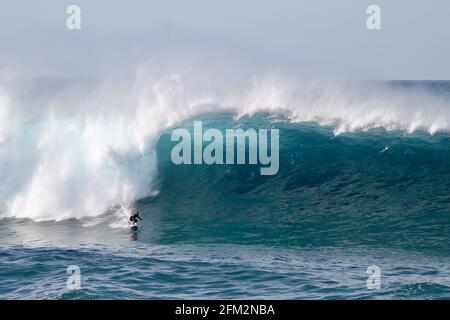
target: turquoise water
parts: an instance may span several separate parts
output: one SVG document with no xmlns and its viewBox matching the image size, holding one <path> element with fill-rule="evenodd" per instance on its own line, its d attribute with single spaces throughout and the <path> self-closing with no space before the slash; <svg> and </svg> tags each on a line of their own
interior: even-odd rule
<svg viewBox="0 0 450 320">
<path fill-rule="evenodd" d="M 315 123 L 291 123 L 262 113 L 236 120 L 232 114 L 218 113 L 202 116 L 205 126 L 222 129 L 237 127 L 277 127 L 280 131 L 280 170 L 276 176 L 259 176 L 259 166 L 245 165 L 207 165 L 175 166 L 170 159 L 170 151 L 174 143 L 170 141 L 171 128 L 162 133 L 157 142 L 158 193 L 140 199 L 134 205 L 144 219 L 137 232 L 114 224 L 117 217 L 111 211 L 97 217 L 37 222 L 30 219 L 7 218 L 0 220 L 0 297 L 9 299 L 141 299 L 192 298 L 334 299 L 433 299 L 450 297 L 450 136 L 446 133 L 429 134 L 425 132 L 410 133 L 380 129 L 334 135 L 333 128 Z M 66 286 L 68 265 L 78 265 L 81 271 L 81 290 L 69 290 Z M 381 267 L 381 289 L 367 289 L 367 268 L 372 265 Z M 182 125 L 191 126 L 193 118 Z"/>
<path fill-rule="evenodd" d="M 140 200 L 136 205 L 145 220 L 137 232 L 124 228 L 111 228 L 109 214 L 96 218 L 55 222 L 35 222 L 30 220 L 4 219 L 0 224 L 2 247 L 0 254 L 0 292 L 3 298 L 87 299 L 122 298 L 394 298 L 447 298 L 449 291 L 449 186 L 450 179 L 448 140 L 447 135 L 406 137 L 400 133 L 371 132 L 334 137 L 325 129 L 313 126 L 280 124 L 282 151 L 294 144 L 302 146 L 281 154 L 283 164 L 278 175 L 273 177 L 258 176 L 255 166 L 176 166 L 162 156 L 160 160 L 161 186 L 159 195 Z M 77 264 L 81 269 L 82 290 L 71 291 L 66 288 L 66 267 Z M 381 290 L 368 290 L 366 269 L 370 265 L 378 265 L 382 271 Z M 161 137 L 158 152 L 164 155 L 169 143 L 169 135 Z"/>
</svg>

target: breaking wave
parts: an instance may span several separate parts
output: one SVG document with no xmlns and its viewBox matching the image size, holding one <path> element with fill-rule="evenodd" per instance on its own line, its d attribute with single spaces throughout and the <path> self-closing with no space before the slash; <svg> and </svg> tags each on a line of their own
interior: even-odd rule
<svg viewBox="0 0 450 320">
<path fill-rule="evenodd" d="M 38 221 L 72 219 L 101 215 L 112 208 L 131 209 L 135 201 L 154 193 L 160 188 L 157 145 L 163 132 L 194 117 L 228 112 L 234 115 L 235 126 L 245 116 L 253 116 L 261 112 L 267 113 L 272 120 L 288 123 L 314 122 L 321 126 L 330 127 L 334 135 L 382 128 L 388 131 L 400 131 L 410 134 L 421 131 L 431 134 L 442 132 L 446 134 L 450 129 L 450 85 L 446 82 L 362 82 L 308 79 L 277 73 L 243 73 L 238 75 L 227 72 L 181 69 L 169 70 L 153 62 L 148 62 L 133 69 L 132 73 L 105 76 L 100 79 L 53 79 L 45 78 L 17 80 L 12 83 L 4 81 L 0 82 L 0 217 L 28 218 Z M 280 153 L 293 151 L 280 149 Z"/>
</svg>

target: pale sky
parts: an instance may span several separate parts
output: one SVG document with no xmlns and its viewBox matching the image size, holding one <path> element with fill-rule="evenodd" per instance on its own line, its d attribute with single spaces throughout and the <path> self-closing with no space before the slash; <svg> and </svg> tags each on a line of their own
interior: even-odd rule
<svg viewBox="0 0 450 320">
<path fill-rule="evenodd" d="M 98 65 L 136 59 L 144 59 L 164 50 L 172 50 L 174 55 L 191 54 L 197 50 L 216 53 L 216 64 L 231 57 L 258 64 L 265 68 L 284 68 L 294 72 L 313 74 L 340 75 L 363 79 L 450 79 L 450 1 L 446 0 L 326 0 L 220 0 L 69 0 L 0 0 L 0 64 L 11 63 L 32 68 L 41 65 L 54 65 L 54 74 L 62 73 L 68 76 L 88 76 L 95 72 Z M 71 3 L 81 6 L 81 30 L 69 31 L 66 27 L 66 9 Z M 380 5 L 382 30 L 369 31 L 366 26 L 366 8 L 372 4 Z"/>
</svg>

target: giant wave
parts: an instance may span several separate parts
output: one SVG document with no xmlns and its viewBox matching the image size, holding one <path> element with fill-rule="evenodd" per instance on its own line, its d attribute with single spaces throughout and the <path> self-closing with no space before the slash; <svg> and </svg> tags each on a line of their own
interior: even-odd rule
<svg viewBox="0 0 450 320">
<path fill-rule="evenodd" d="M 226 122 L 231 126 L 249 125 L 284 126 L 299 123 L 319 125 L 312 131 L 293 130 L 299 135 L 289 139 L 289 146 L 280 147 L 280 156 L 284 158 L 278 179 L 284 179 L 282 190 L 294 189 L 296 183 L 313 185 L 330 175 L 347 173 L 324 168 L 305 176 L 301 174 L 303 166 L 313 167 L 322 161 L 332 161 L 333 153 L 327 155 L 319 145 L 311 144 L 307 150 L 302 139 L 318 128 L 328 131 L 326 141 L 348 134 L 368 131 L 367 142 L 372 141 L 373 130 L 386 130 L 384 138 L 394 143 L 396 134 L 413 136 L 418 132 L 425 140 L 437 137 L 445 142 L 450 126 L 449 94 L 450 86 L 447 82 L 363 82 L 307 79 L 276 73 L 233 75 L 226 73 L 220 78 L 213 72 L 193 70 L 166 70 L 157 64 L 147 63 L 137 67 L 125 80 L 110 76 L 95 81 L 54 79 L 20 80 L 0 83 L 0 217 L 29 218 L 37 221 L 79 218 L 102 215 L 112 208 L 130 209 L 136 201 L 163 189 L 169 179 L 160 172 L 161 161 L 166 155 L 160 146 L 162 135 L 175 126 L 187 123 L 193 118 L 222 119 L 220 115 L 232 115 Z M 307 151 L 317 160 L 291 166 L 291 162 Z M 252 183 L 250 179 L 235 186 L 222 189 L 245 190 L 247 185 Z M 382 143 L 375 148 L 378 153 L 388 147 L 386 154 L 393 152 L 388 143 Z M 442 145 L 430 144 L 432 153 L 442 149 Z M 355 143 L 363 136 L 357 135 L 347 143 Z M 220 181 L 226 186 L 230 182 L 222 177 Z M 292 134 L 292 128 L 287 127 L 285 134 Z M 424 147 L 418 159 L 426 156 Z M 171 184 L 178 184 L 181 179 L 177 177 Z M 225 124 L 216 121 L 214 125 L 221 127 Z"/>
</svg>

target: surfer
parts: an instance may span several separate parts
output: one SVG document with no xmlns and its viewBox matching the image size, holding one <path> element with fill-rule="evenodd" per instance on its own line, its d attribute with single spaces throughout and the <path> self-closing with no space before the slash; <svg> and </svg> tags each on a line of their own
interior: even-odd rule
<svg viewBox="0 0 450 320">
<path fill-rule="evenodd" d="M 140 218 L 138 210 L 135 214 L 130 217 L 130 220 L 133 225 L 137 225 L 138 220 L 144 221 Z"/>
</svg>

